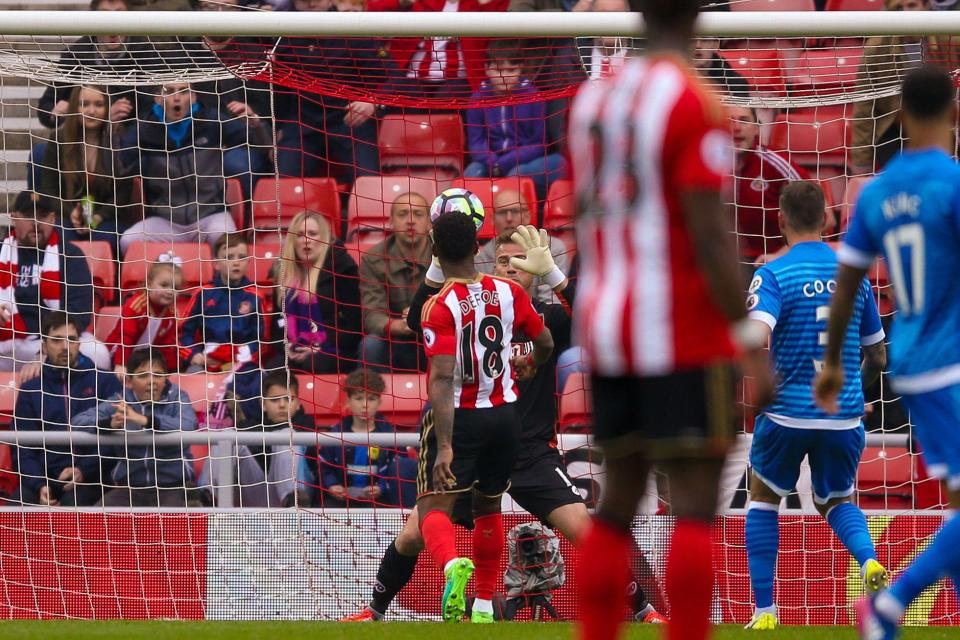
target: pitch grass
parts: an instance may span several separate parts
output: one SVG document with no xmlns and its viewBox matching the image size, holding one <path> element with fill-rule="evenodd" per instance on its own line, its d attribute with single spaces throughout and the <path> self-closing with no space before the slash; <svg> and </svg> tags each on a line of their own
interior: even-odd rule
<svg viewBox="0 0 960 640">
<path fill-rule="evenodd" d="M 4 621 L 0 622 L 0 638 L 22 640 L 49 640 L 53 639 L 90 640 L 351 640 L 419 640 L 448 637 L 458 640 L 566 640 L 572 637 L 572 625 L 557 623 L 501 623 L 493 625 L 444 625 L 440 623 L 400 623 L 364 624 L 297 622 L 197 622 L 163 621 Z M 851 627 L 784 627 L 772 632 L 753 632 L 731 625 L 716 629 L 715 640 L 759 639 L 768 640 L 790 639 L 813 640 L 854 640 L 857 636 Z M 906 640 L 955 640 L 960 638 L 960 629 L 940 628 L 907 628 L 901 636 Z M 630 625 L 626 638 L 630 640 L 658 639 L 658 629 L 648 626 Z"/>
</svg>

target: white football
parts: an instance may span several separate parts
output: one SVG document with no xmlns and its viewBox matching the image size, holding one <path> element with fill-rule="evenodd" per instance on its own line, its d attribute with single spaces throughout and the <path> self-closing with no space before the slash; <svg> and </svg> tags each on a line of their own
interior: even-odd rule
<svg viewBox="0 0 960 640">
<path fill-rule="evenodd" d="M 472 219 L 478 231 L 483 226 L 485 211 L 482 203 L 476 195 L 467 189 L 459 188 L 451 188 L 442 192 L 434 201 L 431 206 L 430 213 L 431 221 L 435 221 L 440 215 L 450 212 L 461 212 Z"/>
</svg>

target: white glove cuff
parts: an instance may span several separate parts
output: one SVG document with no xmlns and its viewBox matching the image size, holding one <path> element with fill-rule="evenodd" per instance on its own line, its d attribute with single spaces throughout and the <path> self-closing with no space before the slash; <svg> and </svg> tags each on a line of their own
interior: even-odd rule
<svg viewBox="0 0 960 640">
<path fill-rule="evenodd" d="M 731 327 L 731 331 L 734 342 L 743 350 L 747 351 L 757 349 L 765 346 L 767 337 L 764 327 L 758 322 L 748 318 L 744 318 L 736 323 Z"/>
<path fill-rule="evenodd" d="M 435 262 L 431 262 L 430 266 L 425 274 L 425 278 L 433 282 L 443 283 L 446 279 L 441 267 Z"/>
<path fill-rule="evenodd" d="M 551 270 L 542 276 L 542 280 L 552 289 L 560 285 L 566 278 L 565 274 L 561 271 L 559 267 L 554 266 Z"/>
</svg>

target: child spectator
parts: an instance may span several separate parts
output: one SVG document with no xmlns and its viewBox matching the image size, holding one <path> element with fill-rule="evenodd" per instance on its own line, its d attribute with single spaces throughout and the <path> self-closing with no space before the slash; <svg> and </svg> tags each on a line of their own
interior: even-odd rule
<svg viewBox="0 0 960 640">
<path fill-rule="evenodd" d="M 259 360 L 260 340 L 263 334 L 263 302 L 258 295 L 254 285 L 245 275 L 249 254 L 247 241 L 243 233 L 236 232 L 222 235 L 215 244 L 216 274 L 213 281 L 204 285 L 194 296 L 186 318 L 181 327 L 179 340 L 181 355 L 187 366 L 187 373 L 204 370 L 213 371 L 229 371 L 239 366 Z"/>
<path fill-rule="evenodd" d="M 466 110 L 468 145 L 472 161 L 464 170 L 464 177 L 496 177 L 518 175 L 531 177 L 536 185 L 539 200 L 544 199 L 549 183 L 566 176 L 566 162 L 562 155 L 548 151 L 548 138 L 546 130 L 546 103 L 541 101 L 514 105 L 489 107 Z M 537 90 L 527 75 L 525 58 L 519 42 L 510 40 L 499 40 L 492 43 L 486 53 L 486 79 L 478 93 L 474 94 L 475 99 L 503 98 L 535 95 Z"/>
<path fill-rule="evenodd" d="M 388 467 L 393 462 L 395 451 L 376 446 L 359 446 L 342 445 L 322 447 L 318 462 L 324 507 L 350 506 L 370 506 L 384 495 L 389 489 Z M 336 432 L 358 434 L 381 433 L 395 433 L 395 428 L 378 413 L 385 384 L 380 374 L 369 369 L 361 368 L 350 373 L 344 382 L 349 414 L 332 429 Z M 306 458 L 312 459 L 309 451 Z"/>
<path fill-rule="evenodd" d="M 169 259 L 153 263 L 147 272 L 147 289 L 132 296 L 122 307 L 120 320 L 107 340 L 113 356 L 116 374 L 123 376 L 128 361 L 135 349 L 153 346 L 163 357 L 168 371 L 178 371 L 179 357 L 177 342 L 176 300 L 181 278 L 179 266 Z"/>
<path fill-rule="evenodd" d="M 291 223 L 283 245 L 282 254 L 284 279 L 281 285 L 284 301 L 284 316 L 278 322 L 285 327 L 286 339 L 289 344 L 289 368 L 316 374 L 339 373 L 342 360 L 355 362 L 361 334 L 361 315 L 357 265 L 343 247 L 334 243 L 329 223 L 321 214 L 308 211 L 297 215 Z M 278 353 L 269 367 L 286 366 L 282 353 Z"/>
<path fill-rule="evenodd" d="M 165 357 L 157 350 L 147 348 L 134 351 L 127 362 L 124 392 L 74 417 L 74 427 L 139 432 L 154 432 L 191 431 L 197 428 L 198 421 L 187 394 L 169 381 Z M 187 491 L 194 482 L 193 466 L 189 447 L 183 444 L 145 445 L 128 444 L 112 448 L 101 447 L 101 454 L 118 460 L 105 484 L 108 489 L 100 503 L 104 506 L 125 506 L 164 507 L 187 506 Z"/>
</svg>

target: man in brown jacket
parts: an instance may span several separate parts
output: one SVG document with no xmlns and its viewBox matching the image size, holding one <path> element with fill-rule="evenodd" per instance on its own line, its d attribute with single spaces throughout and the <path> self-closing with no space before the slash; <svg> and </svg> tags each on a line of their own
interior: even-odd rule
<svg viewBox="0 0 960 640">
<path fill-rule="evenodd" d="M 426 361 L 415 334 L 407 325 L 406 316 L 416 289 L 423 280 L 432 258 L 432 244 L 428 234 L 430 227 L 429 204 L 422 195 L 414 193 L 405 193 L 398 196 L 391 205 L 390 222 L 393 233 L 362 256 L 360 266 L 360 278 L 361 302 L 363 307 L 365 336 L 361 346 L 361 356 L 364 363 L 373 368 L 418 371 L 425 370 Z"/>
</svg>

